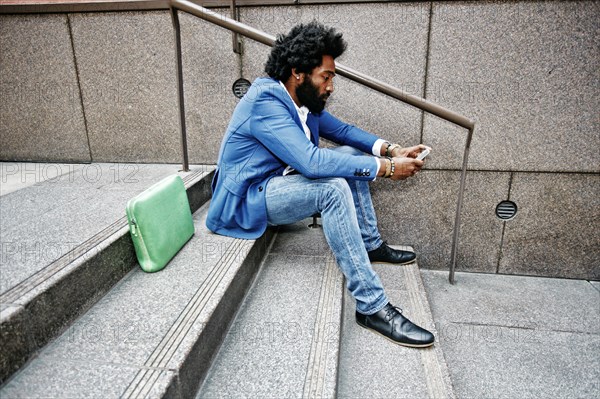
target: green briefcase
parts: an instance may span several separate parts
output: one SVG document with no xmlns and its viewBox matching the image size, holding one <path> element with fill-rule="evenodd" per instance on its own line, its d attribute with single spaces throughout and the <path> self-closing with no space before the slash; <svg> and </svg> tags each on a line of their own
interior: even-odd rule
<svg viewBox="0 0 600 399">
<path fill-rule="evenodd" d="M 185 187 L 182 178 L 177 175 L 172 175 L 153 185 L 143 192 L 128 201 L 126 211 L 131 235 L 140 266 L 146 272 L 155 272 L 164 268 L 167 264 L 192 236 L 195 230 Z"/>
</svg>

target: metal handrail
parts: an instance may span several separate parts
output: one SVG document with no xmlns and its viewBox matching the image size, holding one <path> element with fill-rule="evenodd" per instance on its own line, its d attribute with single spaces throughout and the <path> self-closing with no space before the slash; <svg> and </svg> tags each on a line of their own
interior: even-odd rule
<svg viewBox="0 0 600 399">
<path fill-rule="evenodd" d="M 410 94 L 381 81 L 342 65 L 336 62 L 336 73 L 349 79 L 422 110 L 462 127 L 468 130 L 463 159 L 454 228 L 453 232 L 449 280 L 451 284 L 455 283 L 454 275 L 458 250 L 458 242 L 460 227 L 460 223 L 466 177 L 466 172 L 471 141 L 475 125 L 474 121 L 468 118 L 427 100 Z M 271 47 L 275 44 L 276 37 L 263 32 L 252 27 L 200 6 L 187 0 L 170 0 L 169 4 L 175 29 L 177 47 L 178 77 L 178 86 L 180 102 L 180 109 L 183 110 L 183 82 L 181 74 L 181 57 L 179 23 L 176 10 L 181 10 L 200 18 L 206 21 L 242 35 Z M 186 143 L 185 124 L 182 111 L 180 111 L 180 123 L 182 138 L 182 143 Z M 189 170 L 187 163 L 187 154 L 184 154 L 184 170 Z"/>
</svg>

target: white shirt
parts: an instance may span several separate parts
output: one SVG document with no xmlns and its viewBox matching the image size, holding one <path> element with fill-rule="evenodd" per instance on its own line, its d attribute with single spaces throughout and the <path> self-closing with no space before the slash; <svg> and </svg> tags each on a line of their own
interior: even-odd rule
<svg viewBox="0 0 600 399">
<path fill-rule="evenodd" d="M 307 120 L 309 112 L 310 112 L 306 106 L 298 107 L 287 90 L 283 82 L 279 81 L 279 83 L 284 89 L 292 101 L 298 114 L 300 120 L 305 134 L 309 142 L 311 138 L 311 132 L 307 125 Z M 379 157 L 381 153 L 381 147 L 386 141 L 382 139 L 378 139 L 373 145 L 372 150 L 372 154 Z M 287 166 L 283 173 L 284 176 L 290 173 L 294 170 L 291 166 Z M 375 177 L 379 168 L 379 161 L 375 160 L 376 164 L 374 171 Z"/>
</svg>

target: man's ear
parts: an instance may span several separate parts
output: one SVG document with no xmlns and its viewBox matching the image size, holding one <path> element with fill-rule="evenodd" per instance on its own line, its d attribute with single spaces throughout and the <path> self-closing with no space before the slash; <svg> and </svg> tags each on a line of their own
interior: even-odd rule
<svg viewBox="0 0 600 399">
<path fill-rule="evenodd" d="M 305 73 L 298 73 L 296 69 L 297 68 L 292 68 L 292 76 L 291 76 L 293 80 L 300 84 L 301 83 L 303 83 Z"/>
</svg>

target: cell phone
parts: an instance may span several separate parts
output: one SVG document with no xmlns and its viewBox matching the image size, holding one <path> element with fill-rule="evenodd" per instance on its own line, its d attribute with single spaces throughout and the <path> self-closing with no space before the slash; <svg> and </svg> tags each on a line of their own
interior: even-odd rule
<svg viewBox="0 0 600 399">
<path fill-rule="evenodd" d="M 416 159 L 418 160 L 422 160 L 430 153 L 430 149 L 429 148 L 425 148 L 421 153 L 419 153 Z"/>
</svg>

